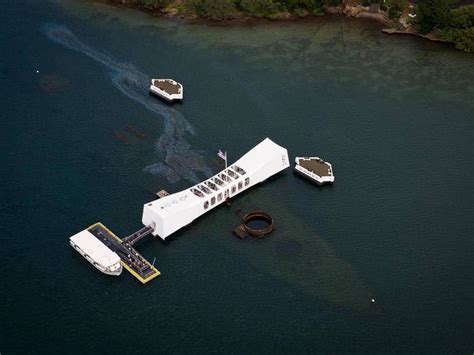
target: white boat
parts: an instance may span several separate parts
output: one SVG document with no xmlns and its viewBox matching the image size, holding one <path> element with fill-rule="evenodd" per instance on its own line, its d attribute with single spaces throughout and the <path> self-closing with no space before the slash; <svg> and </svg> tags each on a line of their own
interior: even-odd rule
<svg viewBox="0 0 474 355">
<path fill-rule="evenodd" d="M 168 102 L 172 102 L 176 100 L 183 100 L 183 85 L 171 79 L 152 79 L 151 81 L 150 92 L 168 101 Z"/>
<path fill-rule="evenodd" d="M 318 157 L 295 157 L 295 172 L 302 176 L 319 185 L 330 184 L 334 182 L 335 178 L 333 174 L 332 165 Z"/>
<path fill-rule="evenodd" d="M 70 237 L 70 245 L 77 251 L 88 261 L 95 267 L 103 273 L 105 274 L 117 276 L 121 274 L 122 270 L 122 266 L 119 255 L 111 250 L 91 233 L 86 229 Z"/>
<path fill-rule="evenodd" d="M 173 233 L 190 223 L 197 218 L 231 198 L 255 185 L 264 181 L 275 174 L 289 167 L 289 162 L 287 150 L 266 138 L 233 164 L 212 177 L 196 185 L 179 192 L 166 196 L 144 205 L 142 220 L 143 225 L 153 228 L 153 235 L 158 236 L 164 240 Z"/>
</svg>

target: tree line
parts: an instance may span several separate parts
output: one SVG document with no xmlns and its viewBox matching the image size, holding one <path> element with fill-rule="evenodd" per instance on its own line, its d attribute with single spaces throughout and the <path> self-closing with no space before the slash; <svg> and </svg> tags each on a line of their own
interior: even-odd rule
<svg viewBox="0 0 474 355">
<path fill-rule="evenodd" d="M 195 15 L 216 20 L 224 20 L 244 15 L 249 16 L 270 18 L 279 14 L 287 12 L 302 16 L 309 14 L 320 15 L 324 13 L 326 8 L 330 6 L 338 6 L 342 4 L 342 0 L 108 0 L 131 6 L 137 6 L 152 10 L 159 10 L 170 6 L 176 8 L 179 13 Z M 422 0 L 415 6 L 417 15 L 412 22 L 419 32 L 425 34 L 433 31 L 438 37 L 454 43 L 458 49 L 474 53 L 474 4 L 451 9 L 453 0 Z M 395 19 L 401 16 L 408 6 L 408 0 L 352 0 L 351 3 L 367 6 L 373 3 L 379 3 L 382 10 L 386 11 L 389 18 Z"/>
<path fill-rule="evenodd" d="M 341 4 L 343 0 L 177 0 L 111 0 L 114 2 L 130 5 L 142 6 L 151 10 L 158 10 L 166 7 L 172 4 L 180 13 L 189 14 L 195 14 L 199 16 L 217 20 L 223 20 L 235 17 L 240 14 L 256 17 L 271 17 L 277 14 L 285 12 L 293 13 L 299 15 L 313 14 L 318 15 L 323 14 L 326 7 L 331 6 L 337 6 Z"/>
<path fill-rule="evenodd" d="M 417 25 L 421 33 L 435 32 L 441 38 L 454 43 L 457 48 L 469 52 L 474 52 L 474 5 L 463 6 L 453 9 L 449 8 L 452 2 L 448 0 L 425 0 L 418 6 L 417 13 Z"/>
</svg>

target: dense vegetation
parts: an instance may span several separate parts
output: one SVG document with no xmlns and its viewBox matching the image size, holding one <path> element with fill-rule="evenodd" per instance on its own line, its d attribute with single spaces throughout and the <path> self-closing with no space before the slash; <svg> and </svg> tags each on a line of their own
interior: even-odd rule
<svg viewBox="0 0 474 355">
<path fill-rule="evenodd" d="M 178 9 L 181 13 L 192 14 L 217 20 L 223 20 L 235 17 L 241 15 L 247 15 L 257 17 L 272 17 L 279 14 L 287 12 L 299 15 L 314 14 L 318 15 L 324 13 L 324 9 L 329 6 L 336 6 L 341 4 L 341 0 L 178 0 L 112 0 L 110 1 L 131 6 L 139 6 L 153 10 L 158 10 L 166 7 L 172 5 Z"/>
<path fill-rule="evenodd" d="M 450 4 L 449 0 L 426 0 L 420 4 L 417 12 L 419 16 L 418 25 L 421 33 L 427 33 L 433 31 L 441 38 L 454 43 L 457 48 L 469 52 L 474 52 L 474 5 L 463 6 L 456 9 L 451 10 L 449 6 Z"/>
<path fill-rule="evenodd" d="M 179 13 L 187 15 L 195 15 L 216 20 L 224 20 L 237 17 L 246 16 L 272 18 L 287 13 L 303 16 L 309 14 L 321 15 L 328 6 L 340 6 L 343 0 L 108 0 L 108 1 L 130 6 L 134 6 L 154 10 L 161 10 L 167 8 L 172 8 Z M 417 7 L 416 25 L 421 33 L 435 32 L 441 38 L 454 43 L 457 48 L 470 52 L 474 52 L 474 5 L 463 6 L 456 9 L 449 8 L 453 0 L 422 0 Z M 382 9 L 386 11 L 391 20 L 401 16 L 408 6 L 408 0 L 350 0 L 351 3 L 367 6 L 371 3 L 379 3 Z"/>
</svg>

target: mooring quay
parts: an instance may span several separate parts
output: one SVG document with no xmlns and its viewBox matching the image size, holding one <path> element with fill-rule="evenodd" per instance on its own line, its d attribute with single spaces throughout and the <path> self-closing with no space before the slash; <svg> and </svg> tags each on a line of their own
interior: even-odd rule
<svg viewBox="0 0 474 355">
<path fill-rule="evenodd" d="M 148 261 L 134 249 L 132 245 L 151 233 L 151 227 L 145 227 L 136 232 L 131 235 L 121 239 L 118 237 L 100 222 L 99 222 L 86 229 L 106 246 L 120 257 L 122 266 L 126 269 L 141 282 L 144 284 L 156 277 L 160 275 L 160 272 Z"/>
</svg>

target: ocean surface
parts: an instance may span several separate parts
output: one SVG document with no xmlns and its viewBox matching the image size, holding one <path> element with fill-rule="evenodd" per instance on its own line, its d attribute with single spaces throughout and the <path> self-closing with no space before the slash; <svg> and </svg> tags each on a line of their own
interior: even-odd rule
<svg viewBox="0 0 474 355">
<path fill-rule="evenodd" d="M 138 12 L 72 0 L 42 1 L 20 0 L 3 2 L 0 14 L 0 121 L 0 353 L 282 353 L 472 353 L 474 349 L 473 135 L 474 103 L 474 56 L 443 45 L 412 38 L 383 35 L 376 23 L 334 16 L 305 21 L 228 27 L 157 19 Z M 122 237 L 140 228 L 142 207 L 158 190 L 179 191 L 215 173 L 223 167 L 215 152 L 226 149 L 232 162 L 267 136 L 288 149 L 291 161 L 298 155 L 315 155 L 332 162 L 337 182 L 331 187 L 319 188 L 298 177 L 289 169 L 196 221 L 168 241 L 146 238 L 136 248 L 154 263 L 163 274 L 145 287 L 125 271 L 119 278 L 102 275 L 70 247 L 67 238 L 99 220 Z M 234 211 L 239 208 L 247 212 L 258 207 L 272 214 L 278 229 L 266 239 L 239 240 L 230 233 L 239 221 Z M 149 96 L 147 89 L 151 77 L 171 77 L 184 84 L 185 102 L 171 106 Z M 142 140 L 125 129 L 130 124 L 146 134 Z"/>
</svg>

